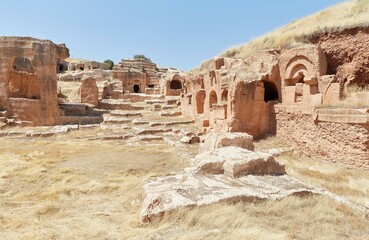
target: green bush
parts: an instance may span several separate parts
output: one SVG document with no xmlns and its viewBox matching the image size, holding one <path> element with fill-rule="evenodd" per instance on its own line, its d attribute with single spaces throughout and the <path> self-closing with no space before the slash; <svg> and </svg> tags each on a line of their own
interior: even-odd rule
<svg viewBox="0 0 369 240">
<path fill-rule="evenodd" d="M 142 54 L 136 54 L 138 55 L 134 55 L 133 58 L 133 59 L 140 60 L 145 60 L 151 62 L 152 62 L 151 59 Z"/>
<path fill-rule="evenodd" d="M 112 60 L 108 59 L 103 62 L 107 64 L 108 64 L 108 69 L 111 70 L 112 70 L 113 66 L 114 66 L 114 62 Z"/>
</svg>

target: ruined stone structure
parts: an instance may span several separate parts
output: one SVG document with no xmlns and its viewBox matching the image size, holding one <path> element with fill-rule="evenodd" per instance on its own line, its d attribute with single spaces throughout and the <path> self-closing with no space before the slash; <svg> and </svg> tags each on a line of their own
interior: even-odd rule
<svg viewBox="0 0 369 240">
<path fill-rule="evenodd" d="M 113 77 L 114 79 L 122 81 L 123 87 L 124 92 L 129 93 L 146 93 L 146 88 L 153 89 L 158 88 L 160 78 L 156 74 L 159 70 L 156 64 L 145 60 L 139 59 L 137 60 L 133 59 L 125 60 L 123 59 L 118 65 L 113 68 Z"/>
<path fill-rule="evenodd" d="M 118 80 L 122 82 L 123 93 L 135 93 L 158 94 L 162 94 L 166 96 L 179 96 L 182 92 L 185 80 L 185 74 L 177 69 L 173 69 L 159 68 L 156 64 L 149 61 L 144 60 L 140 59 L 133 59 L 125 60 L 123 59 L 118 65 L 113 68 L 113 79 Z"/>
<path fill-rule="evenodd" d="M 98 69 L 103 70 L 108 70 L 108 64 L 95 61 L 68 61 L 64 60 L 59 62 L 57 68 L 57 72 L 60 73 L 67 71 L 89 71 Z"/>
<path fill-rule="evenodd" d="M 353 108 L 343 109 L 335 106 L 339 105 L 345 91 L 342 79 L 333 74 L 326 74 L 329 65 L 324 50 L 318 46 L 308 45 L 279 52 L 272 50 L 257 52 L 245 60 L 224 58 L 216 58 L 207 62 L 201 72 L 196 75 L 192 74 L 187 77 L 185 90 L 181 102 L 184 115 L 193 116 L 199 126 L 206 132 L 228 131 L 233 132 L 245 132 L 258 138 L 268 134 L 276 134 L 306 154 L 320 157 L 335 162 L 339 157 L 346 166 L 364 169 L 369 169 L 369 127 L 368 104 L 360 109 Z M 360 93 L 354 94 L 352 105 L 359 106 Z"/>
<path fill-rule="evenodd" d="M 0 110 L 7 110 L 8 114 L 24 122 L 27 122 L 32 125 L 52 125 L 56 123 L 60 114 L 57 95 L 57 80 L 56 75 L 57 65 L 65 58 L 69 56 L 69 51 L 64 44 L 57 45 L 48 40 L 42 40 L 26 37 L 0 37 L 0 50 L 1 54 L 0 59 Z"/>
<path fill-rule="evenodd" d="M 185 81 L 186 75 L 182 72 L 178 70 L 174 69 L 168 69 L 161 77 L 160 85 L 161 93 L 162 94 L 166 96 L 180 96 L 184 88 Z"/>
</svg>

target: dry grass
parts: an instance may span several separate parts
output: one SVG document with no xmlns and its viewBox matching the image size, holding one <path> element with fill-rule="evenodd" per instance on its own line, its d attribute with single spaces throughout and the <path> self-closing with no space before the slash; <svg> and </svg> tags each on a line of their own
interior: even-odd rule
<svg viewBox="0 0 369 240">
<path fill-rule="evenodd" d="M 0 155 L 1 182 L 0 199 L 0 225 L 1 239 L 122 239 L 136 235 L 144 229 L 139 228 L 139 214 L 142 198 L 141 194 L 142 186 L 152 176 L 170 174 L 186 167 L 186 162 L 176 152 L 173 148 L 164 144 L 138 147 L 124 145 L 119 142 L 79 141 L 72 140 L 62 141 L 54 137 L 48 141 L 40 140 L 1 140 Z"/>
<path fill-rule="evenodd" d="M 340 31 L 353 27 L 365 27 L 369 26 L 369 0 L 351 0 L 336 5 L 312 15 L 292 22 L 288 25 L 284 26 L 242 45 L 230 48 L 221 54 L 220 56 L 240 58 L 246 58 L 258 50 L 265 49 L 279 49 L 292 47 L 307 43 L 307 37 L 321 32 Z"/>
<path fill-rule="evenodd" d="M 66 58 L 65 61 L 71 63 L 80 63 L 89 62 L 92 60 L 77 58 Z"/>
<path fill-rule="evenodd" d="M 360 86 L 356 84 L 353 84 L 349 85 L 345 88 L 346 90 L 347 95 L 349 96 L 353 93 L 362 92 L 369 92 L 369 87 L 368 85 L 364 86 Z"/>
<path fill-rule="evenodd" d="M 80 102 L 80 88 L 81 82 L 70 82 L 58 81 L 58 89 L 61 89 L 62 95 L 63 93 L 66 97 L 67 95 L 67 101 L 70 102 Z"/>
<path fill-rule="evenodd" d="M 187 161 L 180 157 L 174 147 L 164 144 L 148 144 L 144 146 L 128 146 L 120 141 L 101 141 L 73 140 L 73 134 L 45 139 L 32 140 L 0 139 L 0 227 L 1 239 L 367 239 L 369 230 L 362 216 L 343 205 L 323 196 L 312 196 L 304 198 L 289 197 L 280 201 L 243 202 L 231 204 L 223 203 L 189 209 L 181 209 L 166 214 L 163 220 L 144 226 L 139 225 L 139 212 L 143 200 L 141 195 L 142 187 L 152 176 L 164 175 L 176 172 L 187 166 Z M 281 160 L 286 162 L 288 173 L 312 184 L 324 187 L 347 196 L 355 202 L 363 203 L 368 195 L 369 177 L 362 173 L 332 168 L 310 160 L 281 156 Z M 279 141 L 273 137 L 256 144 L 259 149 L 279 145 Z M 89 130 L 83 130 L 79 136 L 88 135 Z"/>
<path fill-rule="evenodd" d="M 301 180 L 306 183 L 316 187 L 325 189 L 342 196 L 350 200 L 355 203 L 362 205 L 369 201 L 369 173 L 360 171 L 347 169 L 342 166 L 331 164 L 318 159 L 312 159 L 302 156 L 297 156 L 291 152 L 287 152 L 277 157 L 278 161 L 286 165 L 287 174 Z M 256 144 L 256 149 L 268 149 L 268 148 L 285 146 L 285 144 L 276 137 L 270 137 L 266 139 L 258 141 Z"/>
</svg>

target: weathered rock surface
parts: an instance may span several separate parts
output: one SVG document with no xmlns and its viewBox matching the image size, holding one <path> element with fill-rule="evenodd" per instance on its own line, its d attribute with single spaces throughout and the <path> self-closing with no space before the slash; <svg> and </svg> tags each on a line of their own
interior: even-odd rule
<svg viewBox="0 0 369 240">
<path fill-rule="evenodd" d="M 194 161 L 195 165 L 198 169 L 197 171 L 203 174 L 224 174 L 235 178 L 246 175 L 280 175 L 285 174 L 285 167 L 277 162 L 271 154 L 264 152 L 254 152 L 238 147 L 231 147 L 225 147 L 202 153 L 196 156 Z"/>
<path fill-rule="evenodd" d="M 274 176 L 286 174 L 285 170 L 285 166 L 277 162 L 272 155 L 264 152 L 254 152 L 241 149 L 238 149 L 235 151 L 231 148 L 231 152 L 236 152 L 239 157 L 227 158 L 223 166 L 225 174 L 232 177 L 236 178 L 241 176 L 252 175 L 274 175 Z M 226 150 L 223 147 L 222 149 L 218 149 L 218 151 L 222 150 L 222 151 Z"/>
<path fill-rule="evenodd" d="M 69 51 L 64 44 L 57 45 L 48 40 L 43 40 L 27 37 L 0 37 L 0 67 L 1 71 L 0 76 L 0 110 L 8 110 L 9 114 L 21 120 L 30 122 L 34 125 L 54 125 L 60 115 L 58 104 L 57 91 L 57 82 L 56 71 L 58 62 L 69 56 Z"/>
<path fill-rule="evenodd" d="M 97 86 L 96 81 L 94 78 L 90 77 L 86 77 L 82 79 L 82 82 L 80 90 L 81 102 L 84 103 L 88 103 L 94 106 L 95 107 L 97 107 L 99 103 L 99 90 Z"/>
<path fill-rule="evenodd" d="M 146 223 L 168 211 L 181 207 L 192 206 L 199 206 L 213 203 L 221 201 L 251 201 L 257 199 L 280 199 L 290 195 L 303 195 L 309 193 L 321 193 L 319 190 L 312 188 L 293 178 L 286 175 L 278 176 L 257 176 L 249 175 L 236 179 L 230 178 L 224 175 L 215 175 L 205 176 L 198 174 L 193 174 L 183 173 L 173 176 L 159 177 L 144 186 L 144 194 L 146 198 L 143 203 L 143 207 L 141 213 L 141 222 Z"/>
<path fill-rule="evenodd" d="M 211 151 L 217 148 L 231 146 L 235 146 L 246 149 L 250 150 L 254 150 L 253 140 L 252 136 L 246 133 L 232 132 L 223 132 L 219 133 L 211 133 L 207 135 L 203 145 L 201 146 L 201 150 L 202 152 Z"/>
</svg>

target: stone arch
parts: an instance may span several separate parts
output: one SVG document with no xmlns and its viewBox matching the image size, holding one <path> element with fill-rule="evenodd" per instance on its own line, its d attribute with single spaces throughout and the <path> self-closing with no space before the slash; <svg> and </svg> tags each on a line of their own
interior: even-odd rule
<svg viewBox="0 0 369 240">
<path fill-rule="evenodd" d="M 178 80 L 174 79 L 170 81 L 170 87 L 169 85 L 170 89 L 172 89 L 177 90 L 182 89 L 182 84 L 180 80 Z"/>
<path fill-rule="evenodd" d="M 139 93 L 141 89 L 140 88 L 140 84 L 133 84 L 132 89 L 133 92 L 135 93 Z"/>
<path fill-rule="evenodd" d="M 134 80 L 130 83 L 132 83 L 131 88 L 132 86 L 132 90 L 130 90 L 134 93 L 142 93 L 144 89 L 143 88 L 144 85 L 143 85 L 142 81 L 141 81 L 137 79 Z"/>
<path fill-rule="evenodd" d="M 228 91 L 229 90 L 225 89 L 222 91 L 221 98 L 222 103 L 223 102 L 227 102 L 228 100 Z"/>
<path fill-rule="evenodd" d="M 9 78 L 8 87 L 9 97 L 18 98 L 22 98 L 39 99 L 41 96 L 41 91 L 40 82 L 37 76 L 34 68 L 31 62 L 27 57 L 16 57 L 10 61 L 11 66 L 9 69 Z"/>
<path fill-rule="evenodd" d="M 265 102 L 278 100 L 279 98 L 278 89 L 276 85 L 273 82 L 269 81 L 263 81 L 264 89 L 264 100 Z"/>
<path fill-rule="evenodd" d="M 58 64 L 57 68 L 57 72 L 63 72 L 65 69 L 63 64 Z"/>
<path fill-rule="evenodd" d="M 286 67 L 285 72 L 285 79 L 287 80 L 286 84 L 292 86 L 298 83 L 304 83 L 305 77 L 309 79 L 311 79 L 314 72 L 313 68 L 313 64 L 307 57 L 303 56 L 300 55 L 293 58 L 289 61 Z"/>
<path fill-rule="evenodd" d="M 216 92 L 213 90 L 212 90 L 209 95 L 209 108 L 212 109 L 214 104 L 217 104 L 218 102 L 218 98 Z"/>
<path fill-rule="evenodd" d="M 197 112 L 198 114 L 202 114 L 204 113 L 204 109 L 206 94 L 204 90 L 200 90 L 196 95 Z"/>
</svg>

